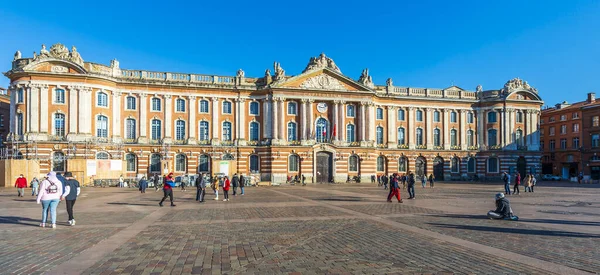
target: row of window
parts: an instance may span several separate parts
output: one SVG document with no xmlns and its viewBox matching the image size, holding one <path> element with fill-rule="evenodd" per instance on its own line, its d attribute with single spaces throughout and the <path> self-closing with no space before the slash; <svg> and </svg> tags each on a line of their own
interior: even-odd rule
<svg viewBox="0 0 600 275">
<path fill-rule="evenodd" d="M 579 119 L 579 113 L 575 112 L 576 113 L 572 113 L 572 119 Z M 566 121 L 567 119 L 567 115 L 565 114 L 561 115 L 560 116 L 560 121 Z M 549 117 L 549 122 L 555 122 L 555 117 L 553 116 L 551 117 Z M 544 124 L 546 120 L 542 119 L 540 121 L 541 124 Z"/>
<path fill-rule="evenodd" d="M 572 125 L 572 132 L 574 133 L 578 133 L 580 130 L 580 125 L 577 123 L 573 124 Z M 568 130 L 567 125 L 561 125 L 560 128 L 560 134 L 567 134 Z M 552 126 L 548 128 L 549 130 L 549 134 L 550 136 L 554 136 L 555 134 L 555 128 L 556 127 Z M 540 128 L 540 134 L 542 137 L 545 133 L 544 128 Z"/>
<path fill-rule="evenodd" d="M 580 147 L 580 138 L 576 137 L 572 139 L 572 144 L 571 148 L 574 149 L 579 149 Z M 568 148 L 567 143 L 567 139 L 560 139 L 560 149 L 564 150 Z M 550 140 L 549 143 L 549 150 L 552 151 L 556 149 L 556 141 L 554 140 Z M 540 150 L 544 150 L 544 141 L 540 141 Z M 594 141 L 592 135 L 592 146 L 594 146 Z"/>
</svg>

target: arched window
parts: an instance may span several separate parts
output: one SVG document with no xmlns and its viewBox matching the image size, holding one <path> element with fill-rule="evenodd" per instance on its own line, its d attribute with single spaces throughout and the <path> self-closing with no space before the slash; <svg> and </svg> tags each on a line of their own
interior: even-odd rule
<svg viewBox="0 0 600 275">
<path fill-rule="evenodd" d="M 97 95 L 97 106 L 106 107 L 108 107 L 108 97 L 106 93 L 102 92 L 98 92 Z"/>
<path fill-rule="evenodd" d="M 151 101 L 151 110 L 153 111 L 157 111 L 157 112 L 161 111 L 162 107 L 161 99 L 159 98 L 152 98 Z"/>
<path fill-rule="evenodd" d="M 456 146 L 458 145 L 457 134 L 457 130 L 455 129 L 451 129 L 450 134 L 450 140 L 451 146 Z"/>
<path fill-rule="evenodd" d="M 209 122 L 205 121 L 200 121 L 199 126 L 199 139 L 203 141 L 205 140 L 209 140 Z"/>
<path fill-rule="evenodd" d="M 225 153 L 222 157 L 221 159 L 224 160 L 233 160 L 235 159 L 233 155 L 230 153 Z"/>
<path fill-rule="evenodd" d="M 421 122 L 423 121 L 423 112 L 420 110 L 416 110 L 416 121 Z"/>
<path fill-rule="evenodd" d="M 259 115 L 259 103 L 255 101 L 253 101 L 249 103 L 249 109 L 250 115 Z"/>
<path fill-rule="evenodd" d="M 96 126 L 97 130 L 97 137 L 103 138 L 107 138 L 108 136 L 108 119 L 106 116 L 100 115 L 97 118 Z"/>
<path fill-rule="evenodd" d="M 297 155 L 293 154 L 288 157 L 288 168 L 289 172 L 298 172 L 299 170 L 299 158 Z"/>
<path fill-rule="evenodd" d="M 326 142 L 328 134 L 327 133 L 327 120 L 326 120 L 323 118 L 319 118 L 316 123 L 316 141 L 319 142 Z"/>
<path fill-rule="evenodd" d="M 384 134 L 383 127 L 379 126 L 376 129 L 376 140 L 377 144 L 383 144 L 384 142 Z"/>
<path fill-rule="evenodd" d="M 297 103 L 295 102 L 288 102 L 288 115 L 296 115 L 297 113 Z"/>
<path fill-rule="evenodd" d="M 65 170 L 65 155 L 61 152 L 54 152 L 52 162 L 52 171 L 59 172 L 64 172 Z"/>
<path fill-rule="evenodd" d="M 160 173 L 161 171 L 161 156 L 158 154 L 152 154 L 150 157 L 150 172 L 153 173 Z"/>
<path fill-rule="evenodd" d="M 475 158 L 471 157 L 470 157 L 467 163 L 467 172 L 470 173 L 475 173 L 476 171 L 476 163 Z"/>
<path fill-rule="evenodd" d="M 182 141 L 180 140 L 185 140 L 186 134 L 185 121 L 181 120 L 176 120 L 176 140 Z"/>
<path fill-rule="evenodd" d="M 457 121 L 457 113 L 453 111 L 450 114 L 450 122 L 452 123 L 456 123 Z"/>
<path fill-rule="evenodd" d="M 250 161 L 250 173 L 259 173 L 259 156 L 257 155 L 250 155 L 249 159 Z"/>
<path fill-rule="evenodd" d="M 157 141 L 155 140 L 160 140 L 162 137 L 162 130 L 161 121 L 157 119 L 153 119 L 151 122 L 151 139 Z"/>
<path fill-rule="evenodd" d="M 254 121 L 255 122 L 251 122 L 249 128 L 249 140 L 252 141 L 258 141 L 259 139 L 259 123 Z"/>
<path fill-rule="evenodd" d="M 24 90 L 23 88 L 19 88 L 17 91 L 17 103 L 23 103 L 24 101 Z"/>
<path fill-rule="evenodd" d="M 222 123 L 223 127 L 222 140 L 225 141 L 230 141 L 232 140 L 231 131 L 231 122 L 226 122 L 228 121 Z"/>
<path fill-rule="evenodd" d="M 384 172 L 385 170 L 385 158 L 383 156 L 379 156 L 377 159 L 377 172 Z"/>
<path fill-rule="evenodd" d="M 433 130 L 433 142 L 434 146 L 441 146 L 441 134 L 440 130 L 436 128 L 436 129 Z"/>
<path fill-rule="evenodd" d="M 183 154 L 177 154 L 175 158 L 175 171 L 178 172 L 185 172 L 187 169 L 186 164 L 186 156 Z"/>
<path fill-rule="evenodd" d="M 416 145 L 422 146 L 423 144 L 423 132 L 422 128 L 417 128 L 416 131 Z"/>
<path fill-rule="evenodd" d="M 436 122 L 440 122 L 440 112 L 436 110 L 435 112 L 434 110 L 433 117 L 433 121 Z"/>
<path fill-rule="evenodd" d="M 523 131 L 521 129 L 517 129 L 515 133 L 515 140 L 518 146 L 523 146 Z"/>
<path fill-rule="evenodd" d="M 199 112 L 202 113 L 209 113 L 209 102 L 206 100 L 201 100 L 199 104 Z"/>
<path fill-rule="evenodd" d="M 108 153 L 104 152 L 98 152 L 96 155 L 96 159 L 101 160 L 108 160 L 110 157 Z"/>
<path fill-rule="evenodd" d="M 199 156 L 199 161 L 198 172 L 209 172 L 210 159 L 211 158 L 207 155 L 204 154 Z"/>
<path fill-rule="evenodd" d="M 496 146 L 497 144 L 497 130 L 495 129 L 489 129 L 488 132 L 488 146 Z"/>
<path fill-rule="evenodd" d="M 487 163 L 488 173 L 498 173 L 499 169 L 499 163 L 498 158 L 494 157 L 492 157 L 488 159 Z"/>
<path fill-rule="evenodd" d="M 398 112 L 398 120 L 403 121 L 405 120 L 405 111 L 403 109 L 399 109 Z"/>
<path fill-rule="evenodd" d="M 186 103 L 184 99 L 178 98 L 176 101 L 176 112 L 185 112 L 186 107 L 185 104 Z"/>
<path fill-rule="evenodd" d="M 136 108 L 136 98 L 132 96 L 127 96 L 126 101 L 126 109 L 129 110 L 135 110 Z"/>
<path fill-rule="evenodd" d="M 136 139 L 136 120 L 132 118 L 128 118 L 125 122 L 125 126 L 126 136 L 125 134 L 126 139 Z"/>
<path fill-rule="evenodd" d="M 402 145 L 406 144 L 405 132 L 405 128 L 400 127 L 397 131 L 398 131 L 398 136 L 397 134 L 398 141 L 398 145 Z"/>
<path fill-rule="evenodd" d="M 348 162 L 349 168 L 349 172 L 358 172 L 358 157 L 356 155 L 352 155 L 351 157 L 350 155 Z"/>
<path fill-rule="evenodd" d="M 467 146 L 470 147 L 474 146 L 474 131 L 472 130 L 467 130 L 466 136 L 467 142 Z"/>
<path fill-rule="evenodd" d="M 129 172 L 135 172 L 136 170 L 136 157 L 134 154 L 128 153 L 130 154 L 126 154 L 125 158 L 126 164 L 126 171 Z"/>
<path fill-rule="evenodd" d="M 460 167 L 459 169 L 460 163 L 458 157 L 453 157 L 451 161 L 451 172 L 454 173 L 459 173 L 460 171 Z"/>
<path fill-rule="evenodd" d="M 297 126 L 295 122 L 290 122 L 287 124 L 288 140 L 289 141 L 296 141 L 297 139 Z"/>
<path fill-rule="evenodd" d="M 231 114 L 232 112 L 232 106 L 231 102 L 227 101 L 224 101 L 222 102 L 223 114 Z"/>
<path fill-rule="evenodd" d="M 65 102 L 65 90 L 61 89 L 55 89 L 54 102 L 60 104 L 64 104 Z"/>
<path fill-rule="evenodd" d="M 383 120 L 384 113 L 382 108 L 377 108 L 376 111 L 376 119 L 379 120 Z"/>
<path fill-rule="evenodd" d="M 355 136 L 355 126 L 352 124 L 348 124 L 346 127 L 346 136 L 347 142 L 349 142 L 351 143 L 356 141 Z"/>
<path fill-rule="evenodd" d="M 405 157 L 400 157 L 398 161 L 398 171 L 406 173 L 407 171 L 408 163 L 408 159 Z"/>
<path fill-rule="evenodd" d="M 56 113 L 54 116 L 54 135 L 57 136 L 64 137 L 65 135 L 65 115 L 60 113 Z"/>
<path fill-rule="evenodd" d="M 22 113 L 17 113 L 16 118 L 17 122 L 16 120 L 17 136 L 18 134 L 21 138 L 23 136 L 24 132 L 23 115 Z"/>
</svg>

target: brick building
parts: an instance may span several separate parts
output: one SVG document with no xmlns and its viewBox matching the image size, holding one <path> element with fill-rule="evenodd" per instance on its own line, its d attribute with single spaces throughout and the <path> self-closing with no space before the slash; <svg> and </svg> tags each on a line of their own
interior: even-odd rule
<svg viewBox="0 0 600 275">
<path fill-rule="evenodd" d="M 9 127 L 10 113 L 10 96 L 7 89 L 0 87 L 0 147 L 4 147 L 4 143 L 10 131 Z"/>
<path fill-rule="evenodd" d="M 308 182 L 345 181 L 347 177 L 361 176 L 363 181 L 375 174 L 414 171 L 419 175 L 434 174 L 437 179 L 457 179 L 474 176 L 498 178 L 502 171 L 538 172 L 540 160 L 538 124 L 542 101 L 537 90 L 519 78 L 511 79 L 500 89 L 469 91 L 456 86 L 440 89 L 397 86 L 389 78 L 385 85 L 375 85 L 366 68 L 357 80 L 344 75 L 332 59 L 323 54 L 312 58 L 302 72 L 294 76 L 287 76 L 281 65 L 275 61 L 273 76 L 268 69 L 262 77 L 247 77 L 241 69 L 235 76 L 222 76 L 121 69 L 118 61 L 112 60 L 109 66 L 84 61 L 75 47 L 69 50 L 59 43 L 31 58 L 24 58 L 17 52 L 10 71 L 4 74 L 10 79 L 11 101 L 11 141 L 11 155 L 37 161 L 40 172 L 69 170 L 79 173 L 80 177 L 113 178 L 121 174 L 131 177 L 173 171 L 177 174 L 204 172 L 243 173 L 263 181 L 284 182 L 288 176 L 305 175 Z"/>
<path fill-rule="evenodd" d="M 581 107 L 582 113 L 583 136 L 581 161 L 585 177 L 589 176 L 594 180 L 600 180 L 600 100 L 595 99 L 595 93 L 588 93 L 588 97 L 585 105 Z"/>
</svg>

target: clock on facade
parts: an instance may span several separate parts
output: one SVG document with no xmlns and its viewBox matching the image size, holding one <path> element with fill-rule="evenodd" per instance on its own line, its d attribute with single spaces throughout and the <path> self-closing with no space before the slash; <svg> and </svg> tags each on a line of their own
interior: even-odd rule
<svg viewBox="0 0 600 275">
<path fill-rule="evenodd" d="M 319 111 L 321 113 L 325 113 L 327 110 L 327 104 L 323 102 L 317 104 L 317 111 Z"/>
</svg>

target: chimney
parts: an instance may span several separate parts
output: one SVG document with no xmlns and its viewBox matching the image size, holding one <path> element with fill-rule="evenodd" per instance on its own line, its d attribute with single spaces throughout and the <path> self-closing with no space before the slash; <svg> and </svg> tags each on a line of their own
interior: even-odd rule
<svg viewBox="0 0 600 275">
<path fill-rule="evenodd" d="M 595 101 L 595 93 L 588 93 L 587 102 L 588 103 L 594 103 Z"/>
</svg>

